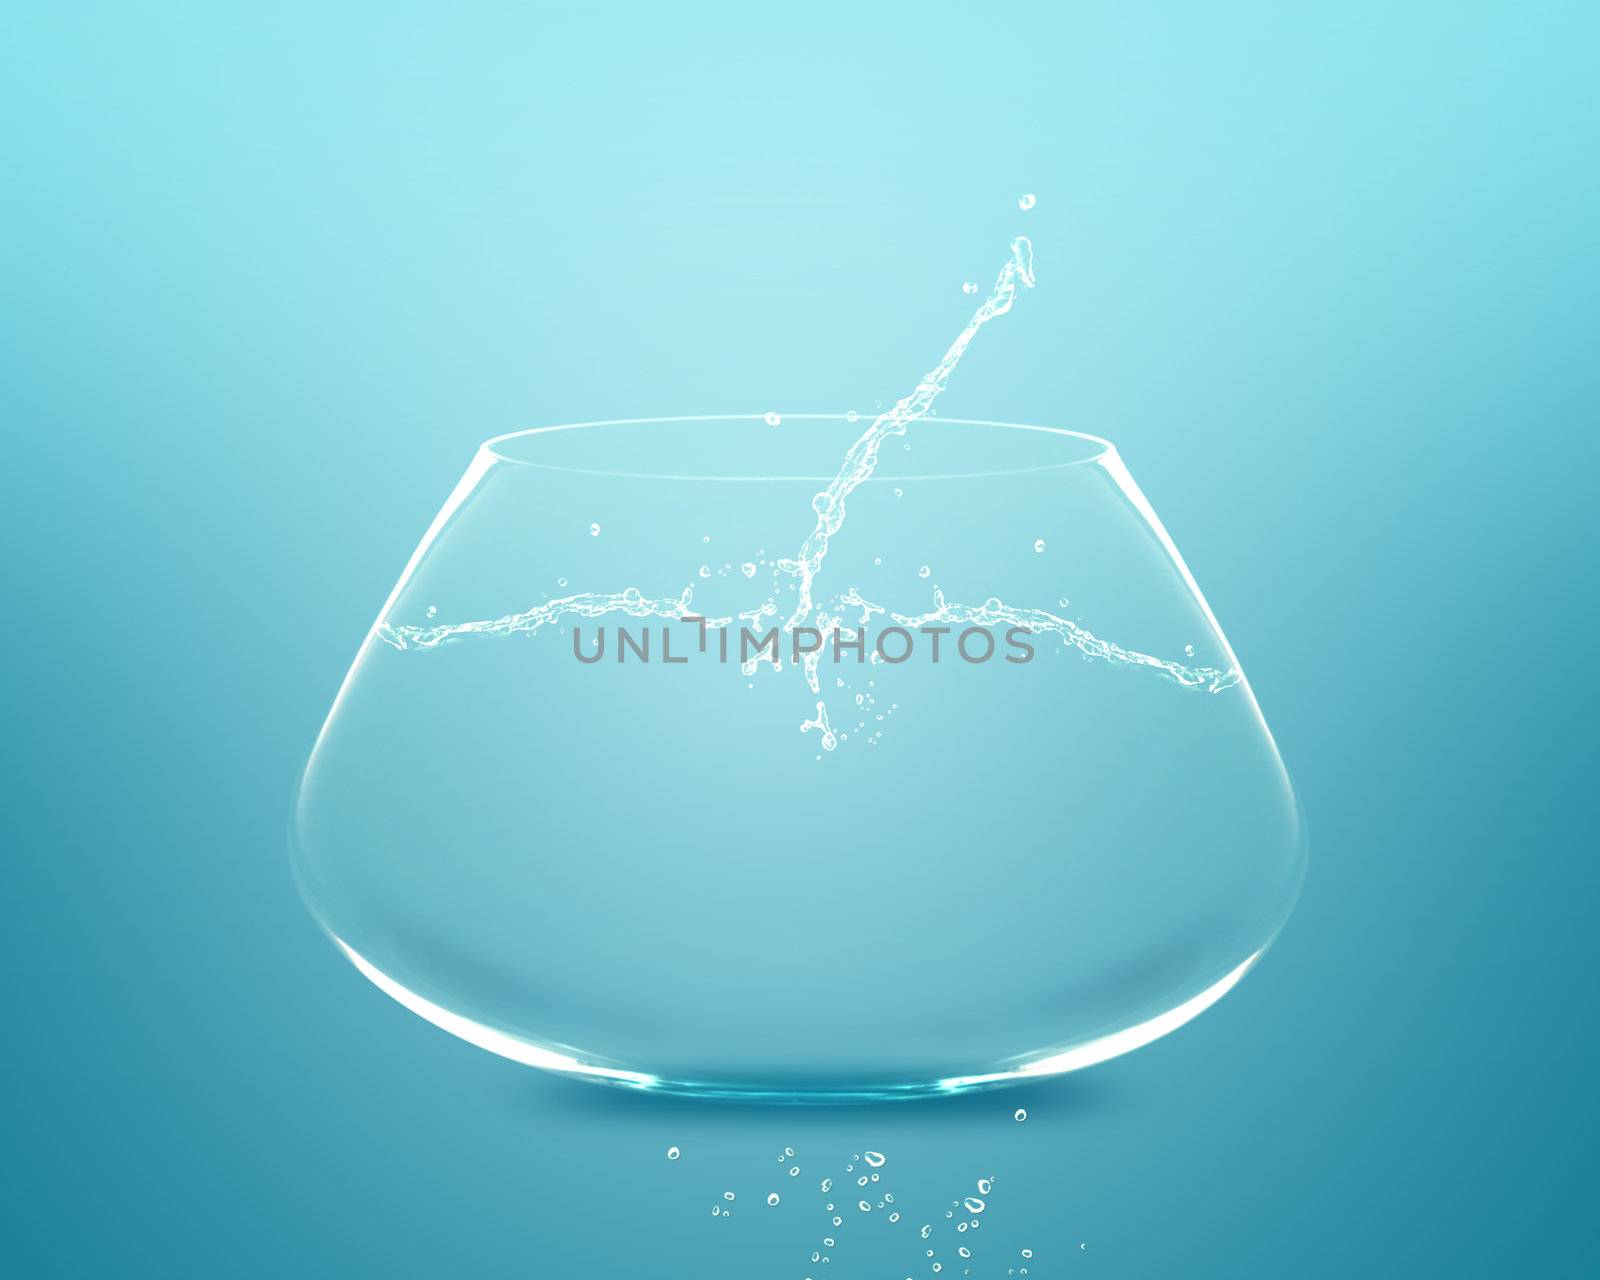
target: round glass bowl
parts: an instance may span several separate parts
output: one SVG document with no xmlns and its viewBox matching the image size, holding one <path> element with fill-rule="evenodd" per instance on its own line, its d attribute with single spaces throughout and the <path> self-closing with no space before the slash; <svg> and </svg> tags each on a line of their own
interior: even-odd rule
<svg viewBox="0 0 1600 1280">
<path fill-rule="evenodd" d="M 1166 532 L 1109 443 L 1067 430 L 936 418 L 885 444 L 876 473 L 848 497 L 801 608 L 803 549 L 826 511 L 816 503 L 863 424 L 833 416 L 750 416 L 586 424 L 517 433 L 485 443 L 404 570 L 338 695 L 293 799 L 292 862 L 309 908 L 361 973 L 417 1013 L 476 1045 L 535 1066 L 647 1088 L 792 1100 L 917 1096 L 1031 1078 L 1105 1060 L 1177 1027 L 1227 992 L 1267 948 L 1294 904 L 1306 864 L 1303 826 L 1290 781 L 1239 664 Z"/>
</svg>

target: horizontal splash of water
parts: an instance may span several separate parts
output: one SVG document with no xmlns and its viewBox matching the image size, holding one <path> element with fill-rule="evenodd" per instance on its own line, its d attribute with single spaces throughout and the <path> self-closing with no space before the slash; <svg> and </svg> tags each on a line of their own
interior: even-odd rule
<svg viewBox="0 0 1600 1280">
<path fill-rule="evenodd" d="M 1035 635 L 1053 634 L 1085 656 L 1115 664 L 1147 668 L 1168 677 L 1187 688 L 1217 692 L 1240 683 L 1241 673 L 1235 668 L 1192 666 L 1126 648 L 1102 639 L 1075 622 L 1043 610 L 1011 607 L 993 596 L 977 607 L 946 601 L 941 591 L 934 590 L 935 609 L 919 615 L 903 615 L 866 600 L 852 589 L 838 600 L 843 605 L 862 608 L 861 622 L 865 623 L 873 613 L 883 613 L 897 625 L 913 630 L 932 625 L 949 624 L 988 627 L 999 625 L 1021 627 Z"/>
<path fill-rule="evenodd" d="M 657 618 L 676 621 L 692 614 L 693 587 L 687 586 L 678 598 L 649 598 L 633 587 L 618 593 L 580 593 L 554 599 L 524 611 L 491 619 L 433 626 L 393 625 L 381 621 L 375 632 L 377 638 L 398 649 L 434 649 L 446 642 L 471 636 L 504 636 L 533 633 L 562 617 L 599 618 L 615 614 L 640 618 Z M 732 618 L 707 619 L 707 626 L 725 627 L 731 623 Z"/>
<path fill-rule="evenodd" d="M 829 609 L 858 609 L 863 626 L 876 614 L 910 630 L 944 624 L 985 627 L 1016 626 L 1036 635 L 1054 635 L 1085 656 L 1112 664 L 1144 668 L 1167 677 L 1186 688 L 1217 692 L 1237 684 L 1241 677 L 1237 669 L 1190 665 L 1122 647 L 1061 616 L 1043 610 L 1013 607 L 993 597 L 976 606 L 947 601 L 940 590 L 934 592 L 934 609 L 920 614 L 900 614 L 863 597 L 853 588 L 828 603 Z M 474 636 L 530 635 L 566 617 L 594 619 L 616 615 L 677 621 L 694 616 L 691 586 L 678 597 L 649 598 L 633 587 L 619 593 L 588 593 L 555 599 L 527 611 L 498 618 L 430 627 L 380 624 L 377 638 L 399 650 L 436 648 L 445 643 Z M 728 628 L 737 623 L 752 627 L 775 611 L 764 606 L 735 617 L 706 618 L 706 629 Z M 836 630 L 848 641 L 856 639 L 855 631 L 822 610 L 818 629 L 829 643 Z M 817 662 L 828 644 L 806 655 L 805 671 L 813 692 L 818 691 Z"/>
<path fill-rule="evenodd" d="M 936 590 L 934 610 L 918 615 L 899 614 L 862 598 L 854 588 L 818 607 L 813 590 L 833 539 L 844 525 L 848 497 L 876 472 L 885 442 L 928 414 L 977 333 L 987 322 L 1009 311 L 1020 291 L 1035 285 L 1032 245 L 1026 237 L 1017 237 L 992 290 L 933 370 L 853 442 L 833 480 L 812 499 L 815 525 L 795 558 L 778 560 L 778 569 L 796 578 L 796 603 L 784 626 L 791 634 L 806 623 L 826 636 L 838 635 L 853 642 L 857 633 L 842 620 L 845 609 L 858 609 L 863 626 L 877 613 L 910 630 L 941 624 L 1019 627 L 1035 635 L 1053 635 L 1087 658 L 1156 672 L 1183 687 L 1218 692 L 1241 682 L 1238 670 L 1194 666 L 1129 649 L 1098 637 L 1077 623 L 1047 611 L 1010 606 L 992 597 L 976 607 L 948 601 Z M 694 615 L 692 586 L 676 597 L 651 598 L 632 587 L 613 593 L 573 593 L 503 617 L 431 626 L 378 624 L 375 637 L 399 650 L 429 650 L 466 637 L 532 634 L 562 618 L 598 619 L 616 615 L 677 621 Z M 772 598 L 734 616 L 704 619 L 706 628 L 726 628 L 738 623 L 754 631 L 779 612 Z M 815 717 L 801 723 L 801 732 L 819 730 L 823 747 L 831 751 L 843 737 L 831 727 L 825 702 L 817 700 Z M 820 694 L 820 649 L 806 654 L 800 665 L 811 693 Z M 754 675 L 756 661 L 742 663 L 743 672 Z"/>
</svg>

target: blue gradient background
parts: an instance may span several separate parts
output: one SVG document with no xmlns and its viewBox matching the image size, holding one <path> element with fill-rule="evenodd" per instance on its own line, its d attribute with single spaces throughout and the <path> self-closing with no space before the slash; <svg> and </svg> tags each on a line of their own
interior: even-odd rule
<svg viewBox="0 0 1600 1280">
<path fill-rule="evenodd" d="M 1594 544 L 1600 11 L 1590 4 L 700 8 L 25 3 L 9 6 L 0 48 L 0 420 L 5 424 L 4 1109 L 6 1252 L 17 1275 L 805 1276 L 817 1219 L 755 1205 L 786 1143 L 812 1176 L 868 1145 L 886 1150 L 907 1215 L 931 1217 L 982 1173 L 999 1178 L 974 1276 L 1002 1275 L 1027 1245 L 1033 1277 L 1594 1273 Z M 538 423 L 634 414 L 862 408 L 900 393 L 933 361 L 969 309 L 960 281 L 990 279 L 1018 230 L 1037 240 L 1041 287 L 975 348 L 944 403 L 950 413 L 1071 425 L 1113 437 L 1190 562 L 1250 674 L 1312 817 L 1313 869 L 1298 913 L 1263 966 L 1199 1022 L 1129 1058 L 1029 1091 L 878 1110 L 778 1112 L 633 1097 L 546 1078 L 466 1047 L 379 996 L 331 949 L 294 897 L 283 847 L 288 790 L 357 643 L 429 519 L 483 436 Z M 823 1276 L 928 1275 L 908 1236 L 859 1232 Z M 729 1223 L 707 1212 L 725 1186 L 742 1196 Z"/>
</svg>

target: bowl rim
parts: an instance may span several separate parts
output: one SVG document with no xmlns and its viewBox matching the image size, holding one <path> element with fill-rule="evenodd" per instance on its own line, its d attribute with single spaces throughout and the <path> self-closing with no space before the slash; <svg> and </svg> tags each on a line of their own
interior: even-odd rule
<svg viewBox="0 0 1600 1280">
<path fill-rule="evenodd" d="M 828 484 L 836 475 L 756 474 L 709 475 L 667 472 L 663 470 L 632 471 L 610 467 L 581 467 L 542 461 L 508 450 L 513 442 L 528 441 L 557 433 L 613 427 L 660 425 L 747 423 L 771 429 L 765 413 L 649 416 L 564 423 L 522 429 L 493 436 L 481 443 L 479 453 L 495 462 L 556 472 L 627 479 L 738 483 L 799 481 Z M 998 420 L 936 416 L 915 420 L 916 427 L 963 426 L 1034 432 L 1090 446 L 1088 450 L 1062 461 L 1028 466 L 897 477 L 872 476 L 864 483 L 964 480 L 1042 472 L 1088 465 L 1102 465 L 1118 456 L 1114 443 L 1100 436 L 1067 428 Z M 853 418 L 847 413 L 781 413 L 778 422 L 815 422 L 860 424 L 864 433 L 874 420 L 863 414 Z"/>
</svg>

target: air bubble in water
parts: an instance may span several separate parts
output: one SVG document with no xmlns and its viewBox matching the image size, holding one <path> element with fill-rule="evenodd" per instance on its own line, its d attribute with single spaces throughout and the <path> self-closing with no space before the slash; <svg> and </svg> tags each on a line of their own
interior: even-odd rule
<svg viewBox="0 0 1600 1280">
<path fill-rule="evenodd" d="M 1028 1111 L 1024 1108 L 1018 1108 L 1014 1114 L 1014 1120 L 1018 1122 L 1024 1122 L 1028 1117 Z M 1061 603 L 1066 604 L 1065 599 Z"/>
<path fill-rule="evenodd" d="M 751 562 L 746 562 L 741 565 L 741 570 L 746 578 L 753 578 L 757 570 L 757 566 Z"/>
<path fill-rule="evenodd" d="M 735 1198 L 735 1193 L 731 1191 L 726 1191 L 724 1194 L 724 1199 L 728 1201 L 733 1201 Z"/>
<path fill-rule="evenodd" d="M 668 1160 L 676 1160 L 680 1158 L 681 1152 L 678 1146 L 674 1145 L 667 1148 L 666 1156 Z"/>
<path fill-rule="evenodd" d="M 598 537 L 601 531 L 601 527 L 597 521 L 589 526 L 589 533 L 591 537 Z"/>
<path fill-rule="evenodd" d="M 964 1198 L 963 1205 L 968 1212 L 975 1214 L 981 1213 L 985 1210 L 986 1204 L 982 1199 L 972 1196 Z"/>
<path fill-rule="evenodd" d="M 770 411 L 764 414 L 764 420 L 768 426 L 773 427 L 780 425 L 781 419 L 781 415 L 776 412 Z"/>
<path fill-rule="evenodd" d="M 1046 547 L 1045 540 L 1041 538 L 1034 541 L 1033 548 L 1036 553 L 1043 553 Z"/>
<path fill-rule="evenodd" d="M 436 605 L 429 605 L 425 611 L 425 616 L 428 618 L 432 618 L 436 616 L 438 611 Z"/>
<path fill-rule="evenodd" d="M 931 568 L 927 565 L 921 565 L 918 570 L 918 576 L 925 579 L 931 576 Z"/>
<path fill-rule="evenodd" d="M 977 1189 L 981 1195 L 989 1195 L 992 1189 L 992 1181 L 989 1179 L 980 1179 L 977 1183 Z"/>
<path fill-rule="evenodd" d="M 1185 644 L 1184 649 L 1185 655 L 1192 657 L 1196 651 L 1193 644 Z"/>
<path fill-rule="evenodd" d="M 1020 210 L 1025 211 L 1032 209 L 1036 204 L 1036 196 L 1032 193 L 1028 193 L 1021 196 L 1018 200 L 1018 206 Z"/>
<path fill-rule="evenodd" d="M 859 412 L 851 408 L 845 415 L 847 421 L 853 423 L 859 420 Z"/>
<path fill-rule="evenodd" d="M 866 1151 L 864 1158 L 867 1164 L 874 1168 L 880 1168 L 886 1163 L 886 1157 L 881 1153 L 873 1151 Z"/>
<path fill-rule="evenodd" d="M 962 286 L 962 293 L 970 295 L 978 293 L 978 285 L 973 282 L 965 282 Z"/>
<path fill-rule="evenodd" d="M 710 576 L 711 571 L 708 565 L 702 564 L 700 567 L 698 572 L 700 577 L 704 579 Z"/>
<path fill-rule="evenodd" d="M 798 1165 L 790 1167 L 789 1176 L 798 1176 L 801 1171 L 800 1167 Z"/>
<path fill-rule="evenodd" d="M 862 1212 L 869 1212 L 871 1207 L 869 1203 L 865 1200 L 858 1201 L 858 1209 Z"/>
<path fill-rule="evenodd" d="M 767 1200 L 767 1204 L 770 1206 L 776 1206 L 780 1201 L 779 1193 L 773 1192 L 768 1195 Z"/>
</svg>

